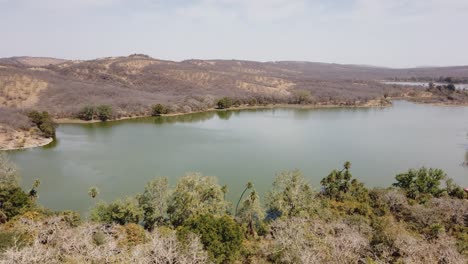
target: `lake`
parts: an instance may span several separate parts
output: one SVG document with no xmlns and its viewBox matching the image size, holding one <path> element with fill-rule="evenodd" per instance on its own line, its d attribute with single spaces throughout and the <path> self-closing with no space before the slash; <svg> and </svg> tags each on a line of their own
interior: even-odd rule
<svg viewBox="0 0 468 264">
<path fill-rule="evenodd" d="M 229 189 L 228 198 L 233 202 L 239 195 L 247 181 L 252 181 L 261 195 L 269 189 L 277 172 L 299 168 L 319 191 L 319 181 L 334 169 L 339 169 L 346 160 L 352 161 L 352 175 L 370 186 L 390 186 L 394 181 L 394 176 L 409 169 L 424 166 L 442 168 L 460 185 L 468 186 L 468 168 L 461 166 L 468 150 L 468 107 L 459 107 L 420 105 L 402 101 L 395 101 L 393 107 L 364 109 L 350 108 L 310 109 L 268 109 L 199 113 L 173 117 L 156 117 L 104 123 L 59 125 L 57 132 L 58 140 L 46 147 L 10 152 L 12 160 L 19 166 L 23 178 L 22 185 L 29 189 L 34 179 L 39 178 L 42 183 L 39 189 L 39 202 L 46 207 L 58 210 L 68 209 L 86 213 L 94 203 L 87 194 L 89 186 L 97 186 L 101 192 L 99 198 L 107 201 L 141 192 L 146 182 L 158 176 L 167 176 L 172 184 L 187 172 L 192 171 L 218 177 L 220 185 L 227 184 Z"/>
</svg>

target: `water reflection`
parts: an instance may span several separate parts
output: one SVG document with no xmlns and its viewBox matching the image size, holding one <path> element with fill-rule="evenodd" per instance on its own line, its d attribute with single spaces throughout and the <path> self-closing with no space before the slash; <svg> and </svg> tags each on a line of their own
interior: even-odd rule
<svg viewBox="0 0 468 264">
<path fill-rule="evenodd" d="M 233 113 L 233 111 L 218 111 L 216 112 L 219 118 L 223 120 L 229 120 L 230 116 L 231 117 Z"/>
<path fill-rule="evenodd" d="M 59 139 L 56 137 L 53 141 L 48 144 L 43 146 L 42 148 L 45 149 L 52 149 L 58 146 L 59 144 Z"/>
<path fill-rule="evenodd" d="M 214 117 L 216 113 L 211 111 L 212 112 L 207 112 L 190 114 L 171 116 L 156 117 L 151 119 L 154 124 L 160 125 L 164 124 L 183 123 L 190 123 L 199 122 L 203 121 L 208 120 Z M 138 123 L 142 122 L 138 119 Z"/>
</svg>

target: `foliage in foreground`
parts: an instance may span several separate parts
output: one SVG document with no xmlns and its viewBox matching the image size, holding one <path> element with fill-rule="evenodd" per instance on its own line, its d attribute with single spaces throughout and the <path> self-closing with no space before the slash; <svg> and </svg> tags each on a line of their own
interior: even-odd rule
<svg viewBox="0 0 468 264">
<path fill-rule="evenodd" d="M 462 197 L 453 181 L 446 181 L 444 189 L 442 182 L 446 177 L 442 171 L 422 168 L 397 175 L 394 187 L 368 189 L 351 175 L 351 163 L 346 163 L 341 170 L 334 170 L 321 181 L 321 191 L 317 193 L 298 170 L 283 172 L 277 175 L 263 207 L 252 183 L 247 184 L 235 215 L 231 215 L 232 207 L 224 198 L 227 188 L 218 184 L 215 178 L 192 173 L 182 177 L 172 190 L 166 178 L 158 178 L 148 183 L 141 194 L 111 203 L 99 202 L 91 213 L 91 221 L 82 221 L 77 213 L 70 212 L 51 213 L 35 206 L 35 199 L 23 192 L 19 203 L 8 203 L 9 195 L 0 196 L 5 223 L 0 226 L 0 263 L 285 263 L 466 263 L 468 259 L 468 205 L 465 193 Z M 4 157 L 0 156 L 0 194 L 18 191 L 18 176 L 12 164 Z M 89 195 L 95 198 L 99 191 L 91 187 Z"/>
</svg>

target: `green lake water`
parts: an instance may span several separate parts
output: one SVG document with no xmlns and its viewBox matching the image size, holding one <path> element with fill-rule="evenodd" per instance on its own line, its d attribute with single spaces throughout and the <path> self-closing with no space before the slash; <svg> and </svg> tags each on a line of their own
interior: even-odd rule
<svg viewBox="0 0 468 264">
<path fill-rule="evenodd" d="M 39 178 L 42 183 L 39 189 L 39 202 L 46 207 L 58 210 L 70 209 L 85 212 L 94 204 L 86 193 L 90 186 L 97 186 L 101 192 L 99 198 L 107 201 L 141 192 L 146 182 L 158 176 L 167 176 L 173 185 L 178 178 L 191 171 L 217 177 L 221 185 L 227 184 L 229 189 L 227 198 L 234 201 L 239 195 L 247 181 L 252 181 L 261 195 L 269 189 L 277 173 L 283 170 L 299 169 L 319 191 L 319 181 L 335 168 L 340 168 L 346 160 L 352 161 L 352 175 L 370 186 L 390 186 L 395 175 L 408 169 L 424 166 L 441 168 L 460 185 L 468 186 L 468 168 L 461 166 L 468 150 L 468 107 L 458 107 L 419 105 L 403 101 L 396 101 L 392 107 L 364 109 L 269 109 L 200 113 L 174 117 L 161 117 L 105 123 L 60 125 L 57 131 L 57 141 L 46 147 L 10 152 L 11 159 L 20 167 L 23 187 L 29 188 L 35 179 Z"/>
</svg>

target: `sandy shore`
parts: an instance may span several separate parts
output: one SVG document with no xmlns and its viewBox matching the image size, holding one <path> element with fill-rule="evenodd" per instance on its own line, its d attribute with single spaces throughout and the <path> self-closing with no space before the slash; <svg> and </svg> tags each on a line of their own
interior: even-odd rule
<svg viewBox="0 0 468 264">
<path fill-rule="evenodd" d="M 15 150 L 31 148 L 37 147 L 44 146 L 52 142 L 54 140 L 51 138 L 45 138 L 37 134 L 27 131 L 20 131 L 2 130 L 0 133 L 0 150 Z"/>
</svg>

